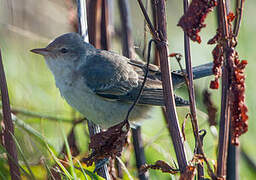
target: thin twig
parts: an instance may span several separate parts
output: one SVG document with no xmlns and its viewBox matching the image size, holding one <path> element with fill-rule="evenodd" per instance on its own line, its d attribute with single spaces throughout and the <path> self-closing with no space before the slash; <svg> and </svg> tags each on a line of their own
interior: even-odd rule
<svg viewBox="0 0 256 180">
<path fill-rule="evenodd" d="M 158 29 L 157 18 L 158 15 L 157 14 L 155 3 L 155 0 L 151 0 L 151 5 L 153 20 L 153 24 L 155 29 Z M 155 52 L 154 56 L 155 54 L 154 60 L 154 64 L 158 66 L 160 66 L 159 51 L 158 53 L 157 49 L 155 45 Z M 164 107 L 163 109 L 162 107 L 162 111 L 165 111 Z"/>
<path fill-rule="evenodd" d="M 148 51 L 148 55 L 146 67 L 146 71 L 144 77 L 141 87 L 138 93 L 138 95 L 133 103 L 129 109 L 126 116 L 125 121 L 125 122 L 129 124 L 128 120 L 129 118 L 129 116 L 131 112 L 135 106 L 138 102 L 140 98 L 144 88 L 147 78 L 149 70 L 150 58 L 150 54 L 152 42 L 157 42 L 153 39 L 152 38 L 149 42 Z"/>
<path fill-rule="evenodd" d="M 147 39 L 147 23 L 145 19 L 144 18 L 143 33 L 143 48 L 142 53 L 143 59 L 146 59 L 146 53 L 147 45 L 148 43 L 146 42 L 148 42 Z M 145 7 L 147 13 L 148 10 L 148 1 L 150 0 L 146 0 L 146 4 Z"/>
<path fill-rule="evenodd" d="M 190 104 L 190 111 L 192 119 L 191 120 L 192 125 L 195 139 L 196 142 L 195 145 L 196 152 L 200 152 L 200 153 L 204 158 L 207 162 L 207 166 L 210 173 L 210 175 L 212 178 L 212 179 L 216 178 L 213 171 L 208 162 L 203 150 L 203 144 L 199 135 L 199 129 L 197 117 L 196 112 L 195 94 L 194 90 L 193 77 L 192 62 L 191 58 L 190 45 L 190 41 L 188 36 L 187 33 L 184 32 L 184 45 L 185 55 L 186 69 L 187 75 L 184 76 L 188 87 L 188 91 Z M 188 7 L 188 0 L 183 0 L 184 12 L 184 13 L 187 11 Z M 198 168 L 198 175 L 199 179 L 202 179 L 202 174 L 204 174 L 203 169 L 204 168 Z M 185 78 L 188 76 L 188 79 Z M 182 67 L 181 70 L 183 70 Z"/>
<path fill-rule="evenodd" d="M 203 144 L 202 143 L 202 141 L 200 142 L 199 143 L 201 143 L 200 145 L 198 144 L 199 145 L 195 148 L 198 148 L 198 150 L 195 150 L 197 151 L 199 150 L 201 153 L 201 155 L 203 159 L 206 163 L 209 173 L 212 179 L 216 179 L 216 177 L 213 170 L 212 169 L 210 164 L 207 158 L 206 157 L 202 147 Z M 180 57 L 176 57 L 178 61 L 179 66 L 184 77 L 186 85 L 188 88 L 189 91 L 189 80 L 183 69 L 179 60 Z M 192 126 L 194 126 L 193 123 L 194 123 L 193 120 L 193 116 L 190 114 L 189 113 L 192 122 Z M 193 128 L 194 136 L 195 134 L 195 129 Z M 198 141 L 197 140 L 196 138 L 196 143 L 198 143 Z M 190 97 L 190 92 L 189 95 Z M 198 132 L 199 134 L 199 131 Z"/>
<path fill-rule="evenodd" d="M 141 9 L 147 24 L 149 28 L 151 33 L 155 40 L 158 40 L 159 39 L 157 35 L 157 33 L 152 23 L 151 22 L 146 9 L 145 8 L 141 0 L 138 0 L 139 5 Z"/>
<path fill-rule="evenodd" d="M 234 23 L 233 36 L 234 37 L 236 38 L 238 35 L 240 28 L 243 11 L 244 5 L 245 0 L 236 0 L 236 18 Z"/>
<path fill-rule="evenodd" d="M 21 179 L 20 174 L 18 163 L 17 151 L 16 147 L 15 142 L 12 136 L 14 133 L 14 127 L 11 116 L 11 112 L 9 98 L 7 85 L 4 70 L 2 59 L 1 50 L 0 51 L 0 84 L 2 101 L 3 105 L 2 109 L 3 115 L 3 128 L 2 126 L 3 134 L 3 142 L 7 152 L 9 154 L 8 158 L 8 162 L 10 167 L 10 172 L 12 180 L 16 180 Z"/>
</svg>

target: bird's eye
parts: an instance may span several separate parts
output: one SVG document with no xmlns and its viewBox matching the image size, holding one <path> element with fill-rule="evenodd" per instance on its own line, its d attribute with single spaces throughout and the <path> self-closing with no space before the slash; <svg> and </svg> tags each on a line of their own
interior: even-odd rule
<svg viewBox="0 0 256 180">
<path fill-rule="evenodd" d="M 61 48 L 60 51 L 62 53 L 67 53 L 69 51 L 65 48 Z"/>
</svg>

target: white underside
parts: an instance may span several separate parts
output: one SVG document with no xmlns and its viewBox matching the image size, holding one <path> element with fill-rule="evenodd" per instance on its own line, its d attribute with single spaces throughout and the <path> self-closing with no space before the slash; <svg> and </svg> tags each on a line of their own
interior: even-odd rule
<svg viewBox="0 0 256 180">
<path fill-rule="evenodd" d="M 95 94 L 89 89 L 84 86 L 82 87 L 80 85 L 84 83 L 81 79 L 76 81 L 72 86 L 60 87 L 61 94 L 66 100 L 69 104 L 81 113 L 85 115 L 87 119 L 88 119 L 104 128 L 108 128 L 121 122 L 125 119 L 127 113 L 129 108 L 130 108 L 131 104 L 119 102 L 120 101 L 111 101 L 103 98 Z M 149 106 L 136 106 L 133 110 L 129 119 L 134 120 L 140 119 L 144 114 L 144 117 L 146 112 L 149 108 Z"/>
<path fill-rule="evenodd" d="M 61 62 L 62 64 L 58 66 L 53 66 L 51 62 L 55 60 L 50 60 L 46 62 L 55 76 L 56 85 L 59 89 L 61 94 L 68 103 L 74 108 L 84 115 L 89 120 L 99 125 L 103 128 L 108 128 L 121 122 L 125 119 L 127 113 L 132 103 L 125 103 L 118 101 L 114 100 L 112 101 L 101 97 L 97 95 L 90 89 L 86 85 L 84 80 L 81 76 L 76 77 L 70 70 L 67 65 L 66 65 Z M 129 120 L 133 121 L 141 119 L 146 117 L 147 113 L 150 108 L 150 106 L 137 105 L 133 110 L 130 115 Z M 65 69 L 65 71 L 62 70 Z"/>
</svg>

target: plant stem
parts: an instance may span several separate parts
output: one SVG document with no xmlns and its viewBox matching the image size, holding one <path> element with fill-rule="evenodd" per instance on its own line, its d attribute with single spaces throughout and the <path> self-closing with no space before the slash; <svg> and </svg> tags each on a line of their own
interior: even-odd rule
<svg viewBox="0 0 256 180">
<path fill-rule="evenodd" d="M 160 40 L 157 44 L 157 48 L 159 52 L 160 62 L 160 66 L 162 74 L 162 81 L 164 98 L 166 110 L 166 118 L 169 130 L 171 135 L 179 166 L 179 169 L 183 172 L 187 166 L 187 161 L 185 153 L 183 141 L 178 121 L 175 102 L 174 97 L 173 87 L 171 79 L 170 68 L 168 58 L 167 38 L 166 15 L 165 6 L 166 8 L 165 0 L 159 0 L 155 2 L 156 6 L 157 18 L 156 18 L 158 26 L 158 36 Z"/>
<path fill-rule="evenodd" d="M 218 2 L 219 20 L 219 25 L 221 29 L 222 27 L 222 34 L 224 53 L 224 64 L 222 70 L 222 89 L 221 106 L 219 134 L 218 156 L 217 159 L 217 177 L 220 179 L 226 179 L 226 165 L 228 149 L 229 130 L 230 124 L 230 103 L 229 105 L 230 99 L 230 84 L 229 80 L 230 74 L 227 60 L 228 56 L 228 52 L 230 49 L 230 44 L 229 40 L 230 36 L 229 29 L 231 28 L 227 20 L 227 15 L 229 11 L 229 6 L 227 0 L 219 0 Z"/>
<path fill-rule="evenodd" d="M 3 121 L 2 127 L 3 133 L 3 144 L 5 147 L 8 154 L 8 161 L 10 169 L 11 178 L 12 180 L 16 180 L 21 179 L 19 170 L 18 163 L 17 151 L 14 139 L 13 139 L 12 135 L 14 135 L 14 126 L 12 121 L 10 105 L 8 91 L 5 75 L 4 70 L 2 59 L 1 50 L 0 51 L 0 84 L 2 101 Z"/>
</svg>

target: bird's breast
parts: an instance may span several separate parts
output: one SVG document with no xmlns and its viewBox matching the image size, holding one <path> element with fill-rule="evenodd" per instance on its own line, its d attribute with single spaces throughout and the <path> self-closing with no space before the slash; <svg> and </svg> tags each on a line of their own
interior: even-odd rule
<svg viewBox="0 0 256 180">
<path fill-rule="evenodd" d="M 121 122 L 125 119 L 127 112 L 131 105 L 130 103 L 126 103 L 118 101 L 111 101 L 103 98 L 99 96 L 86 86 L 83 80 L 78 78 L 72 85 L 64 84 L 64 83 L 60 86 L 58 86 L 61 94 L 66 101 L 75 109 L 84 115 L 88 119 L 96 124 L 100 125 L 104 128 L 108 128 Z M 131 120 L 135 120 L 139 118 L 146 114 L 144 112 L 148 110 L 148 107 L 143 106 L 139 106 L 134 109 L 131 116 Z"/>
</svg>

